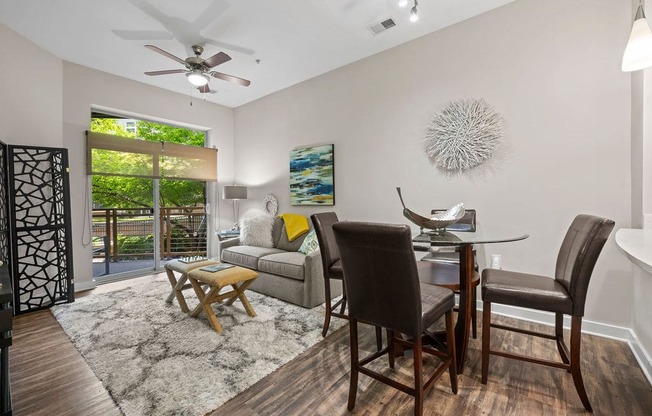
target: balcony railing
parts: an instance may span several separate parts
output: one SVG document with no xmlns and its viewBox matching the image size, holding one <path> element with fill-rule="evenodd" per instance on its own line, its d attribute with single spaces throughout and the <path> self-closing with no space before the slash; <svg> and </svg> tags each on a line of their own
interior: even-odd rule
<svg viewBox="0 0 652 416">
<path fill-rule="evenodd" d="M 94 209 L 92 230 L 93 242 L 93 257 L 113 261 L 152 259 L 154 255 L 154 208 L 109 208 L 107 209 Z M 160 207 L 160 239 L 156 242 L 159 246 L 162 259 L 167 259 L 191 255 L 206 255 L 206 218 L 204 207 Z"/>
</svg>

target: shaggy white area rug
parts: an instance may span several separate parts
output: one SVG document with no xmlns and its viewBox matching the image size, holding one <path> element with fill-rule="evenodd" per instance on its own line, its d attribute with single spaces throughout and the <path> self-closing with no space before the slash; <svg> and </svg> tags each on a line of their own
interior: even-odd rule
<svg viewBox="0 0 652 416">
<path fill-rule="evenodd" d="M 53 306 L 51 310 L 65 332 L 126 415 L 203 415 L 229 400 L 321 340 L 324 308 L 306 309 L 250 291 L 246 294 L 258 316 L 250 318 L 238 300 L 232 306 L 214 305 L 216 313 L 224 328 L 223 334 L 215 333 L 203 314 L 198 318 L 192 318 L 181 312 L 176 302 L 169 304 L 163 302 L 171 289 L 165 277 L 159 277 L 154 281 L 103 294 L 94 294 L 78 299 L 75 303 Z M 191 289 L 185 296 L 191 309 L 198 303 Z M 331 324 L 331 331 L 340 327 L 346 322 L 335 318 Z"/>
</svg>

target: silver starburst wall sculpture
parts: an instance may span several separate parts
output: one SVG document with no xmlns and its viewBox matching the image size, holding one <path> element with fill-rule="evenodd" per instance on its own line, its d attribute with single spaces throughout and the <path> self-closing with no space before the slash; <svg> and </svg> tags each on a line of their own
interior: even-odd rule
<svg viewBox="0 0 652 416">
<path fill-rule="evenodd" d="M 452 102 L 439 113 L 435 115 L 427 128 L 424 144 L 425 151 L 430 161 L 439 169 L 448 173 L 456 173 L 466 171 L 476 167 L 490 158 L 496 149 L 500 146 L 504 132 L 504 120 L 484 99 L 466 99 Z"/>
</svg>

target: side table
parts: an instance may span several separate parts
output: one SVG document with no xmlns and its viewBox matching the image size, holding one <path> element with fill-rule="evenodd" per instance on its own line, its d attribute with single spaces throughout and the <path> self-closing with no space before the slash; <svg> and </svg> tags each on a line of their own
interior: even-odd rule
<svg viewBox="0 0 652 416">
<path fill-rule="evenodd" d="M 240 231 L 238 230 L 222 230 L 216 233 L 216 234 L 220 242 L 221 241 L 226 240 L 226 239 L 235 238 L 240 236 Z"/>
</svg>

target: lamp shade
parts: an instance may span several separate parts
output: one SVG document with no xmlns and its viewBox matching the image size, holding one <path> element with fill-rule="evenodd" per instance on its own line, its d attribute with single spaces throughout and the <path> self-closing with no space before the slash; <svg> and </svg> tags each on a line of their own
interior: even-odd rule
<svg viewBox="0 0 652 416">
<path fill-rule="evenodd" d="M 247 199 L 247 187 L 243 186 L 237 186 L 224 186 L 223 191 L 223 199 L 236 200 Z"/>
<path fill-rule="evenodd" d="M 642 6 L 639 6 L 632 28 L 631 34 L 623 56 L 622 67 L 622 71 L 629 72 L 643 69 L 652 66 L 652 33 L 644 14 Z"/>
</svg>

